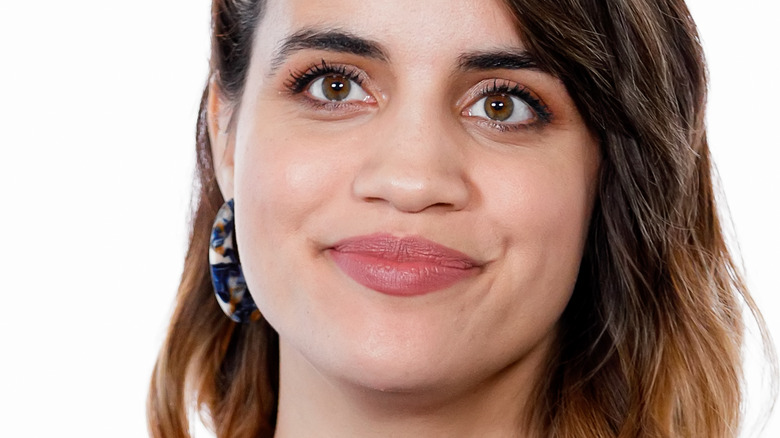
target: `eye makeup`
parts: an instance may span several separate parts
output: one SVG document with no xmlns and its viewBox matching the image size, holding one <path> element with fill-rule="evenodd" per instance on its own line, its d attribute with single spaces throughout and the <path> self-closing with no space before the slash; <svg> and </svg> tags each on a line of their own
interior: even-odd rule
<svg viewBox="0 0 780 438">
<path fill-rule="evenodd" d="M 524 129 L 545 127 L 552 120 L 553 114 L 544 102 L 530 89 L 516 82 L 506 79 L 493 78 L 480 81 L 466 93 L 465 97 L 460 99 L 461 115 L 469 118 L 476 119 L 480 125 L 502 132 L 509 132 Z M 363 103 L 377 103 L 370 93 L 357 93 L 365 99 L 336 98 L 332 90 L 347 90 L 351 87 L 356 87 L 362 91 L 362 87 L 368 80 L 366 73 L 359 68 L 345 64 L 330 63 L 323 59 L 302 70 L 292 70 L 283 85 L 292 96 L 302 95 L 302 99 L 306 105 L 321 111 L 335 111 L 356 110 Z M 500 110 L 509 111 L 508 117 L 496 117 L 497 112 L 488 105 L 502 105 L 502 101 L 511 106 L 500 106 Z M 334 87 L 321 90 L 310 89 L 323 83 L 323 77 Z M 518 120 L 513 115 L 522 115 L 524 111 L 530 112 L 531 116 Z M 476 108 L 480 102 L 485 102 L 485 108 Z"/>
<path fill-rule="evenodd" d="M 321 62 L 310 67 L 302 71 L 291 71 L 290 76 L 285 83 L 286 88 L 293 94 L 299 94 L 305 91 L 308 86 L 315 80 L 323 76 L 330 75 L 336 75 L 352 81 L 362 86 L 365 79 L 364 74 L 355 68 L 340 64 L 331 64 L 323 60 Z"/>
<path fill-rule="evenodd" d="M 482 97 L 497 95 L 502 95 L 515 96 L 527 104 L 536 115 L 537 121 L 543 124 L 549 123 L 552 115 L 548 107 L 527 88 L 519 84 L 501 83 L 497 80 L 493 80 L 492 84 L 486 84 L 483 88 L 481 92 Z"/>
</svg>

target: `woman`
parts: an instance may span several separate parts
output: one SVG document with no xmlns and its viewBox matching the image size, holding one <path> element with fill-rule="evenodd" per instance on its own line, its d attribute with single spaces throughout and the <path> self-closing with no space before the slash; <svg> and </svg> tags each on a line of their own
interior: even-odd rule
<svg viewBox="0 0 780 438">
<path fill-rule="evenodd" d="M 713 197 L 709 157 L 703 125 L 706 77 L 695 29 L 683 1 L 410 1 L 214 0 L 212 71 L 198 123 L 199 200 L 176 311 L 153 377 L 149 403 L 150 428 L 154 436 L 187 436 L 187 404 L 194 395 L 220 437 L 381 436 L 736 437 L 740 402 L 741 301 L 753 307 L 723 241 Z"/>
</svg>

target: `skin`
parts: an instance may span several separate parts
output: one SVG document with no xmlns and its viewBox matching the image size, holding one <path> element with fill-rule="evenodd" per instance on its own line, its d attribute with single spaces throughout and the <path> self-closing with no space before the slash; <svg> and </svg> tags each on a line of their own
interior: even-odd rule
<svg viewBox="0 0 780 438">
<path fill-rule="evenodd" d="M 526 405 L 553 346 L 558 321 L 570 297 L 577 275 L 592 209 L 600 160 L 597 144 L 559 79 L 536 69 L 462 70 L 457 63 L 463 52 L 523 49 L 512 15 L 499 1 L 451 0 L 372 0 L 271 0 L 256 37 L 245 89 L 239 103 L 224 100 L 213 82 L 209 108 L 209 123 L 219 185 L 226 199 L 235 198 L 237 241 L 247 282 L 260 311 L 280 335 L 280 394 L 277 436 L 530 436 Z M 482 264 L 477 274 L 446 289 L 415 297 L 386 296 L 356 283 L 335 265 L 326 249 L 341 239 L 380 232 L 400 236 L 420 236 L 464 253 Z M 532 118 L 510 131 L 472 114 L 481 91 L 496 79 L 526 87 L 547 106 L 552 118 L 545 125 Z M 366 98 L 336 106 L 315 106 L 312 93 L 292 94 L 287 87 L 291 73 L 303 71 L 324 61 L 361 72 Z M 387 58 L 377 59 L 336 51 L 307 49 L 293 52 L 274 69 L 271 65 L 281 41 L 295 32 L 311 26 L 338 29 L 381 44 Z"/>
</svg>

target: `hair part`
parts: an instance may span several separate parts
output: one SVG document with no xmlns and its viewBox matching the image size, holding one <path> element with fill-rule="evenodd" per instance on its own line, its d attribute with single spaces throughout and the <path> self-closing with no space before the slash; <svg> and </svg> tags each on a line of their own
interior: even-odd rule
<svg viewBox="0 0 780 438">
<path fill-rule="evenodd" d="M 580 273 L 572 298 L 561 319 L 557 351 L 549 360 L 547 378 L 537 383 L 535 410 L 528 415 L 541 437 L 736 437 L 740 423 L 741 388 L 742 303 L 746 303 L 765 335 L 764 324 L 729 253 L 718 218 L 704 124 L 706 77 L 703 53 L 692 18 L 683 0 L 618 0 L 598 3 L 591 0 L 507 0 L 527 48 L 544 68 L 562 79 L 589 128 L 599 137 L 602 157 L 597 197 Z M 278 395 L 278 335 L 265 321 L 238 325 L 225 317 L 214 299 L 208 264 L 208 241 L 211 224 L 223 201 L 214 174 L 207 122 L 208 86 L 203 97 L 196 130 L 197 162 L 196 191 L 189 246 L 172 321 L 152 377 L 148 404 L 149 430 L 154 437 L 188 437 L 188 407 L 193 404 L 207 416 L 219 437 L 273 437 Z M 226 99 L 237 105 L 244 87 L 255 31 L 264 11 L 265 0 L 213 0 L 211 75 Z"/>
</svg>

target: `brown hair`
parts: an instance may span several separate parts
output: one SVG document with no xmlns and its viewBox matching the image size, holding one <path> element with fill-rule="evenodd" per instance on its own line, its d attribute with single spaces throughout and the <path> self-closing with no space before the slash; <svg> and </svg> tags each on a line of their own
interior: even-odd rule
<svg viewBox="0 0 780 438">
<path fill-rule="evenodd" d="M 543 67 L 563 80 L 585 121 L 599 137 L 603 156 L 598 193 L 580 273 L 571 302 L 562 316 L 558 348 L 549 361 L 548 379 L 539 382 L 532 420 L 541 435 L 556 437 L 735 437 L 739 428 L 741 397 L 742 302 L 746 303 L 763 331 L 764 326 L 725 244 L 713 193 L 712 170 L 704 126 L 706 72 L 694 22 L 682 0 L 508 0 L 526 45 Z M 172 322 L 153 374 L 148 404 L 149 428 L 154 437 L 188 437 L 188 408 L 192 402 L 207 415 L 219 437 L 273 436 L 278 390 L 278 336 L 267 323 L 235 324 L 223 315 L 214 298 L 209 276 L 208 243 L 211 223 L 223 201 L 215 180 L 206 121 L 207 87 L 197 124 L 198 188 L 189 246 Z M 255 29 L 263 14 L 264 0 L 213 0 L 211 75 L 229 100 L 237 102 L 243 89 Z"/>
</svg>

